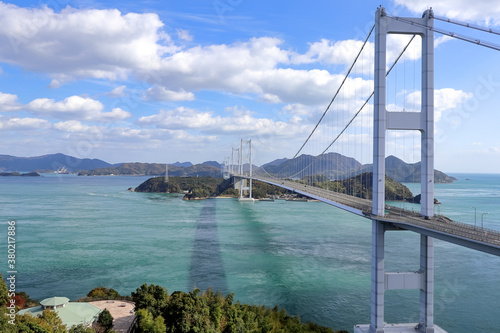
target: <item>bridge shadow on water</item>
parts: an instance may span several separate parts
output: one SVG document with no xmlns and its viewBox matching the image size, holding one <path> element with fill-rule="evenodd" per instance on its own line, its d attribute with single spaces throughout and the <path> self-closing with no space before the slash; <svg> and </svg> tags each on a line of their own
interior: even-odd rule
<svg viewBox="0 0 500 333">
<path fill-rule="evenodd" d="M 205 200 L 204 205 L 201 211 L 197 225 L 195 238 L 192 251 L 188 289 L 197 288 L 201 290 L 205 290 L 209 288 L 223 292 L 227 292 L 227 286 L 226 275 L 224 270 L 218 237 L 216 214 L 216 204 L 217 200 Z"/>
<path fill-rule="evenodd" d="M 256 303 L 262 304 L 265 300 L 266 306 L 284 308 L 287 312 L 297 314 L 302 312 L 303 308 L 299 305 L 303 300 L 297 285 L 292 276 L 294 274 L 286 258 L 286 255 L 282 254 L 283 244 L 284 239 L 277 239 L 274 230 L 275 226 L 270 225 L 261 221 L 257 210 L 259 209 L 258 204 L 243 204 L 241 208 L 243 227 L 247 236 L 247 246 L 256 251 L 255 256 L 257 260 L 245 263 L 247 269 L 257 271 L 264 273 L 266 282 L 266 286 L 261 286 L 257 285 L 253 287 L 252 294 L 260 296 Z"/>
</svg>

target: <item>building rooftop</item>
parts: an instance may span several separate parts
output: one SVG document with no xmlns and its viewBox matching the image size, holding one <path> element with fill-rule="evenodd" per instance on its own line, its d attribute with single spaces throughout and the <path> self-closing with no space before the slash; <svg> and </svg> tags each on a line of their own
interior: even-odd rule
<svg viewBox="0 0 500 333">
<path fill-rule="evenodd" d="M 52 311 L 57 312 L 58 316 L 67 327 L 68 329 L 75 325 L 83 324 L 87 327 L 97 320 L 99 314 L 102 310 L 95 306 L 89 303 L 71 302 L 66 297 L 54 297 L 41 301 L 41 306 L 20 310 L 18 314 L 24 314 L 28 313 L 34 316 L 42 314 L 46 307 L 52 307 Z M 58 303 L 66 298 L 67 302 Z M 57 307 L 57 306 L 64 305 L 65 306 Z"/>
<path fill-rule="evenodd" d="M 45 307 L 51 307 L 64 305 L 70 301 L 68 298 L 64 297 L 51 297 L 53 298 L 48 298 L 41 301 L 40 304 Z"/>
</svg>

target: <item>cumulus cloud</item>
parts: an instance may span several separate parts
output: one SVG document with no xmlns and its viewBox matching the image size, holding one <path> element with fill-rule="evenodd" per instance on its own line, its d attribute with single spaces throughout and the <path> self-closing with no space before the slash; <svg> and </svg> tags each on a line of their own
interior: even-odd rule
<svg viewBox="0 0 500 333">
<path fill-rule="evenodd" d="M 162 110 L 156 115 L 142 117 L 137 120 L 137 123 L 142 126 L 152 125 L 156 127 L 167 129 L 192 129 L 207 128 L 216 125 L 217 119 L 222 119 L 218 116 L 213 118 L 213 113 L 209 112 L 200 112 L 193 109 L 182 107 L 172 110 Z"/>
<path fill-rule="evenodd" d="M 321 41 L 310 44 L 307 52 L 303 54 L 292 54 L 291 59 L 292 63 L 298 64 L 319 62 L 324 64 L 339 65 L 350 67 L 363 46 L 364 41 L 351 39 L 347 40 L 333 41 L 326 39 L 321 39 Z M 392 34 L 387 37 L 387 56 L 389 65 L 394 61 L 411 39 L 412 36 Z M 373 70 L 374 52 L 374 42 L 367 42 L 362 51 L 353 69 L 354 73 L 368 73 Z M 421 45 L 420 38 L 416 38 L 412 45 L 412 49 L 406 55 L 406 60 L 416 60 L 420 58 L 421 54 Z"/>
<path fill-rule="evenodd" d="M 18 101 L 18 96 L 13 94 L 4 93 L 0 92 L 0 111 L 14 111 L 18 110 L 21 106 L 19 102 Z"/>
<path fill-rule="evenodd" d="M 46 129 L 51 127 L 51 124 L 47 120 L 35 118 L 7 118 L 9 119 L 0 118 L 0 129 L 9 130 L 27 130 Z"/>
<path fill-rule="evenodd" d="M 36 99 L 29 103 L 26 108 L 34 113 L 59 119 L 85 120 L 90 121 L 99 121 L 103 122 L 123 120 L 133 116 L 129 113 L 117 107 L 110 112 L 101 112 L 104 108 L 103 104 L 100 102 L 91 98 L 78 96 L 70 96 L 61 101 L 55 101 L 54 99 L 42 98 Z"/>
<path fill-rule="evenodd" d="M 197 46 L 174 54 L 163 59 L 156 78 L 166 87 L 178 84 L 187 90 L 196 89 L 204 89 L 208 87 L 216 88 L 229 88 L 233 91 L 244 92 L 248 91 L 259 92 L 259 87 L 252 87 L 253 82 L 243 85 L 240 78 L 250 71 L 260 71 L 274 69 L 278 63 L 288 62 L 288 52 L 278 47 L 284 42 L 278 38 L 262 37 L 251 39 L 247 42 L 240 42 L 229 45 L 221 45 Z"/>
<path fill-rule="evenodd" d="M 449 110 L 452 110 L 460 106 L 469 99 L 473 97 L 472 93 L 465 92 L 461 90 L 458 90 L 450 88 L 444 88 L 442 89 L 435 89 L 434 94 L 434 117 L 436 122 L 439 121 L 443 113 Z M 411 105 L 411 109 L 420 110 L 421 104 L 421 92 L 419 91 L 408 94 L 406 98 L 408 105 Z"/>
<path fill-rule="evenodd" d="M 148 82 L 154 87 L 147 91 L 145 97 L 151 100 L 181 101 L 194 99 L 193 91 L 206 90 L 218 90 L 239 94 L 251 94 L 270 103 L 289 103 L 322 104 L 326 94 L 330 94 L 338 77 L 325 70 L 301 70 L 282 67 L 286 65 L 317 62 L 340 64 L 350 63 L 362 42 L 354 40 L 332 42 L 325 40 L 310 44 L 310 50 L 303 56 L 282 48 L 283 39 L 268 37 L 252 38 L 247 41 L 228 44 L 200 46 L 184 49 L 174 45 L 169 36 L 162 31 L 163 23 L 156 14 L 122 13 L 116 9 L 100 10 L 66 8 L 57 13 L 48 7 L 26 8 L 0 2 L 0 18 L 3 23 L 0 27 L 0 43 L 6 47 L 0 48 L 0 61 L 19 66 L 26 70 L 47 73 L 52 78 L 51 87 L 57 87 L 71 80 L 87 78 L 95 78 L 109 80 L 124 79 L 130 77 Z M 125 88 L 121 85 L 107 94 L 113 97 L 122 97 Z M 177 35 L 185 41 L 192 38 L 187 30 L 177 29 Z M 373 45 L 369 43 L 367 54 L 373 53 Z M 362 61 L 371 62 L 371 55 Z"/>
<path fill-rule="evenodd" d="M 221 135 L 228 134 L 239 134 L 250 133 L 257 135 L 295 136 L 299 132 L 303 132 L 302 128 L 290 123 L 286 123 L 282 121 L 277 121 L 267 118 L 256 118 L 250 111 L 237 108 L 233 108 L 229 110 L 230 114 L 226 117 L 216 115 L 212 112 L 200 111 L 193 109 L 181 107 L 171 110 L 161 110 L 156 115 L 142 117 L 137 120 L 137 124 L 144 127 L 151 126 L 164 129 L 173 130 L 195 130 L 202 133 L 215 134 Z"/>
<path fill-rule="evenodd" d="M 322 104 L 331 97 L 336 87 L 341 82 L 343 75 L 333 74 L 326 70 L 310 69 L 296 69 L 285 66 L 292 64 L 301 64 L 322 61 L 332 61 L 332 54 L 341 58 L 338 63 L 345 61 L 355 52 L 354 48 L 333 46 L 333 51 L 319 49 L 329 47 L 326 39 L 306 55 L 302 56 L 281 48 L 283 40 L 276 38 L 262 37 L 253 38 L 246 42 L 239 42 L 229 45 L 220 45 L 198 46 L 178 52 L 163 59 L 160 68 L 154 77 L 149 79 L 150 83 L 161 86 L 166 90 L 180 91 L 209 90 L 219 90 L 239 94 L 253 94 L 259 99 L 269 103 L 289 103 Z M 371 84 L 369 80 L 365 84 Z"/>
<path fill-rule="evenodd" d="M 179 91 L 175 91 L 169 90 L 164 87 L 160 86 L 155 86 L 146 90 L 145 94 L 144 99 L 150 101 L 190 101 L 195 99 L 193 92 L 187 92 L 182 89 Z"/>
<path fill-rule="evenodd" d="M 79 121 L 73 120 L 69 120 L 71 121 L 59 122 L 54 124 L 53 127 L 56 129 L 64 132 L 77 133 L 89 132 L 91 129 L 91 127 L 83 124 Z"/>
<path fill-rule="evenodd" d="M 317 62 L 329 64 L 350 66 L 363 45 L 363 41 L 357 40 L 352 40 L 332 41 L 325 39 L 321 39 L 321 41 L 310 44 L 309 49 L 305 54 L 297 54 L 292 57 L 292 62 L 297 63 L 310 63 Z M 373 43 L 367 43 L 363 51 L 362 56 L 359 60 L 360 66 L 364 65 L 368 67 L 373 63 L 374 45 Z"/>
<path fill-rule="evenodd" d="M 129 118 L 133 115 L 129 112 L 125 111 L 120 108 L 113 108 L 112 111 L 108 112 L 104 112 L 100 113 L 95 119 L 92 119 L 96 121 L 108 122 L 124 120 Z"/>
<path fill-rule="evenodd" d="M 161 31 L 163 24 L 157 15 L 152 13 L 142 14 L 133 13 L 123 14 L 115 9 L 104 10 L 90 9 L 80 10 L 68 7 L 57 13 L 45 6 L 37 8 L 22 8 L 15 5 L 0 2 L 0 42 L 3 46 L 0 50 L 0 61 L 19 66 L 31 71 L 49 73 L 54 79 L 52 85 L 56 86 L 69 80 L 88 77 L 110 79 L 125 78 L 133 69 L 150 69 L 159 63 L 160 56 L 176 49 Z"/>
<path fill-rule="evenodd" d="M 435 15 L 469 21 L 472 21 L 488 25 L 500 25 L 500 6 L 496 3 L 489 0 L 478 0 L 474 1 L 462 0 L 456 0 L 452 1 L 448 0 L 436 0 L 432 2 L 432 6 Z M 430 4 L 426 2 L 417 1 L 395 0 L 396 4 L 403 6 L 416 13 L 422 13 L 428 8 Z"/>
</svg>

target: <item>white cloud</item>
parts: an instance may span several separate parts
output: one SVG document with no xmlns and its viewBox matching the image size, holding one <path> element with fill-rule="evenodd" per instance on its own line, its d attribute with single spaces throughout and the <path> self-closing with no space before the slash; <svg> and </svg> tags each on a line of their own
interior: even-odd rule
<svg viewBox="0 0 500 333">
<path fill-rule="evenodd" d="M 176 29 L 176 32 L 179 39 L 187 41 L 192 41 L 194 36 L 190 35 L 189 31 L 182 29 Z"/>
<path fill-rule="evenodd" d="M 308 51 L 304 54 L 297 54 L 292 57 L 292 62 L 297 63 L 308 63 L 317 62 L 338 65 L 350 66 L 359 52 L 363 44 L 363 41 L 357 40 L 348 40 L 336 41 L 336 42 L 325 39 L 321 39 L 319 42 L 311 43 Z M 369 42 L 365 46 L 358 63 L 361 67 L 364 66 L 369 67 L 373 64 L 374 44 Z"/>
<path fill-rule="evenodd" d="M 115 9 L 102 10 L 66 8 L 57 13 L 48 7 L 26 8 L 0 2 L 0 44 L 4 45 L 0 50 L 0 61 L 19 66 L 26 70 L 46 73 L 52 78 L 51 87 L 58 87 L 68 81 L 87 78 L 110 80 L 130 78 L 146 81 L 154 87 L 145 94 L 149 99 L 174 101 L 193 100 L 193 91 L 206 90 L 216 90 L 245 95 L 252 94 L 271 103 L 289 103 L 322 104 L 333 89 L 339 77 L 324 70 L 299 70 L 281 67 L 294 63 L 331 62 L 342 64 L 350 63 L 361 42 L 353 40 L 333 42 L 325 40 L 311 44 L 310 49 L 304 56 L 282 48 L 283 39 L 268 37 L 252 38 L 248 41 L 229 44 L 198 46 L 181 50 L 163 30 L 163 23 L 157 14 L 122 13 Z M 109 96 L 120 97 L 125 91 L 121 85 L 109 92 Z M 191 38 L 188 31 L 180 29 L 176 32 L 181 39 L 187 40 Z M 368 50 L 374 46 L 369 43 Z"/>
<path fill-rule="evenodd" d="M 0 118 L 0 129 L 9 130 L 25 130 L 46 129 L 51 127 L 51 123 L 43 119 L 33 118 L 10 118 L 8 119 Z"/>
<path fill-rule="evenodd" d="M 169 90 L 164 87 L 160 86 L 155 86 L 146 90 L 145 94 L 144 99 L 150 101 L 191 101 L 195 99 L 193 92 L 187 92 L 182 89 L 179 91 L 175 91 Z"/>
<path fill-rule="evenodd" d="M 263 102 L 270 103 L 282 103 L 281 99 L 277 95 L 266 93 L 265 93 L 261 95 L 261 99 Z"/>
<path fill-rule="evenodd" d="M 124 84 L 113 89 L 105 95 L 108 95 L 109 97 L 116 98 L 121 97 L 126 95 L 126 91 L 125 93 L 126 86 Z"/>
<path fill-rule="evenodd" d="M 440 45 L 448 41 L 453 40 L 453 38 L 449 36 L 443 35 L 444 36 L 440 36 L 434 39 L 434 47 L 436 48 Z"/>
<path fill-rule="evenodd" d="M 291 61 L 298 64 L 318 62 L 326 64 L 341 65 L 349 68 L 362 48 L 364 41 L 358 40 L 349 40 L 333 41 L 322 38 L 320 42 L 311 43 L 308 51 L 304 54 L 292 54 Z M 362 73 L 370 75 L 373 70 L 374 54 L 374 42 L 367 42 L 362 51 L 353 69 L 353 73 Z M 387 39 L 387 61 L 389 67 L 411 39 L 412 36 L 391 34 Z M 421 47 L 420 38 L 416 38 L 406 53 L 406 60 L 418 60 L 421 56 Z"/>
<path fill-rule="evenodd" d="M 239 94 L 254 94 L 259 98 L 272 103 L 280 102 L 287 103 L 323 104 L 331 98 L 335 89 L 343 79 L 343 75 L 332 74 L 325 70 L 312 69 L 312 70 L 285 68 L 280 66 L 292 63 L 308 63 L 325 59 L 330 59 L 326 51 L 319 51 L 317 56 L 311 54 L 301 57 L 295 53 L 279 48 L 283 41 L 277 38 L 263 37 L 251 39 L 247 42 L 240 42 L 229 45 L 212 45 L 204 47 L 199 46 L 191 48 L 164 58 L 157 76 L 151 80 L 153 84 L 158 84 L 169 90 L 182 89 L 188 91 L 208 89 L 213 90 L 219 90 Z M 333 52 L 335 56 L 348 52 L 341 57 L 346 61 L 355 50 L 345 47 Z M 368 80 L 359 85 L 360 90 L 364 84 L 371 84 Z"/>
<path fill-rule="evenodd" d="M 205 133 L 221 135 L 234 134 L 242 135 L 251 134 L 256 136 L 261 135 L 288 136 L 292 137 L 305 130 L 293 124 L 281 121 L 277 121 L 267 118 L 255 118 L 250 111 L 237 108 L 230 108 L 230 116 L 224 117 L 216 115 L 212 112 L 206 112 L 188 108 L 180 107 L 173 110 L 162 110 L 155 115 L 138 118 L 137 123 L 141 126 L 154 126 L 152 127 L 173 130 L 194 130 L 201 133 Z"/>
<path fill-rule="evenodd" d="M 53 125 L 55 129 L 65 132 L 76 133 L 82 133 L 89 132 L 92 128 L 89 126 L 83 124 L 79 121 L 73 120 L 69 120 L 71 121 L 60 122 L 56 123 Z"/>
<path fill-rule="evenodd" d="M 18 110 L 21 106 L 19 102 L 18 101 L 18 96 L 13 94 L 4 93 L 0 92 L 0 111 L 14 111 Z"/>
<path fill-rule="evenodd" d="M 277 63 L 288 62 L 288 52 L 278 46 L 284 42 L 278 38 L 263 37 L 261 38 L 253 38 L 246 42 L 240 42 L 229 45 L 211 45 L 203 47 L 197 46 L 174 54 L 163 59 L 157 77 L 152 80 L 159 80 L 163 86 L 168 87 L 178 85 L 187 90 L 204 89 L 231 88 L 231 91 L 244 92 L 248 91 L 259 92 L 259 87 L 252 87 L 252 81 L 247 85 L 241 85 L 242 82 L 238 82 L 239 77 L 244 76 L 247 72 L 268 70 L 276 68 Z"/>
<path fill-rule="evenodd" d="M 125 111 L 120 108 L 113 108 L 112 111 L 108 112 L 104 112 L 102 113 L 94 119 L 92 119 L 96 121 L 109 122 L 123 120 L 130 118 L 133 115 L 129 112 Z"/>
<path fill-rule="evenodd" d="M 139 14 L 133 13 L 123 14 L 115 9 L 104 10 L 90 9 L 81 10 L 67 7 L 57 13 L 45 6 L 37 8 L 23 8 L 0 2 L 0 42 L 3 46 L 0 50 L 0 61 L 19 66 L 30 71 L 49 73 L 53 78 L 52 87 L 73 79 L 88 77 L 110 79 L 125 78 L 131 70 L 150 69 L 158 65 L 160 56 L 176 49 L 168 40 L 168 35 L 160 32 L 163 25 L 157 14 Z"/>
<path fill-rule="evenodd" d="M 488 25 L 500 25 L 500 7 L 497 2 L 489 0 L 478 0 L 474 1 L 462 0 L 435 0 L 431 3 L 419 1 L 395 0 L 396 4 L 403 6 L 416 13 L 422 13 L 430 7 L 431 5 L 435 15 L 444 17 L 477 22 Z"/>
<path fill-rule="evenodd" d="M 58 118 L 69 118 L 88 119 L 100 113 L 104 107 L 101 102 L 90 98 L 76 96 L 66 97 L 63 101 L 56 102 L 54 99 L 42 98 L 36 99 L 30 102 L 27 106 L 28 109 L 38 114 L 42 114 L 46 116 L 50 116 Z"/>
<path fill-rule="evenodd" d="M 441 89 L 434 89 L 434 117 L 436 122 L 438 122 L 442 116 L 443 112 L 454 109 L 461 106 L 466 100 L 473 97 L 472 93 L 465 92 L 461 90 L 457 90 L 450 88 L 445 88 Z M 411 109 L 420 110 L 421 100 L 421 95 L 420 91 L 409 94 L 406 98 L 407 102 Z"/>
<path fill-rule="evenodd" d="M 61 101 L 56 102 L 54 99 L 43 98 L 35 99 L 26 106 L 28 110 L 41 115 L 62 119 L 82 120 L 103 122 L 123 120 L 133 116 L 129 113 L 117 107 L 110 112 L 102 112 L 104 107 L 102 103 L 91 98 L 78 96 L 70 96 Z"/>
<path fill-rule="evenodd" d="M 178 109 L 168 111 L 162 110 L 156 115 L 142 117 L 138 119 L 137 123 L 142 126 L 154 125 L 155 127 L 167 129 L 194 129 L 207 128 L 214 125 L 219 117 L 213 118 L 213 113 L 209 112 L 199 112 L 193 109 L 181 107 L 177 108 Z"/>
<path fill-rule="evenodd" d="M 283 111 L 292 115 L 302 116 L 307 115 L 311 115 L 311 109 L 302 104 L 289 104 L 283 107 Z"/>
</svg>

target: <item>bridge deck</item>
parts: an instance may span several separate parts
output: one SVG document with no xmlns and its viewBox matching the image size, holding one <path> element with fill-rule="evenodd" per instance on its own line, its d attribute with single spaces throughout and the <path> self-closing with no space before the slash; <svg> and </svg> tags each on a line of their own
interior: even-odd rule
<svg viewBox="0 0 500 333">
<path fill-rule="evenodd" d="M 441 215 L 436 215 L 427 220 L 418 213 L 391 206 L 387 206 L 387 211 L 385 216 L 376 216 L 371 214 L 372 205 L 370 200 L 360 198 L 304 184 L 289 180 L 285 180 L 263 177 L 251 177 L 243 176 L 243 178 L 250 178 L 278 186 L 319 200 L 369 219 L 384 222 L 395 229 L 409 230 L 443 240 L 499 256 L 500 256 L 500 233 L 499 231 L 476 227 L 469 224 L 454 221 Z"/>
</svg>

